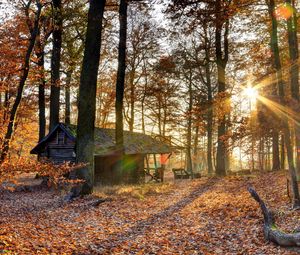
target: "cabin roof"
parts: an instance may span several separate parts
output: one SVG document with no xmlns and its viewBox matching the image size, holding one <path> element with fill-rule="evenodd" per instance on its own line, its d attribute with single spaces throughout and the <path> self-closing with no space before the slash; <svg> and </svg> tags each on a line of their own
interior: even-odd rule
<svg viewBox="0 0 300 255">
<path fill-rule="evenodd" d="M 147 135 L 141 133 L 126 131 L 124 131 L 124 140 L 125 154 L 162 154 L 169 153 L 172 151 L 170 146 L 164 142 Z M 95 128 L 95 155 L 104 155 L 114 150 L 115 144 L 115 129 Z M 57 130 L 60 129 L 73 141 L 76 141 L 76 132 L 77 126 L 73 125 L 67 125 L 63 123 L 60 123 L 46 136 L 31 150 L 31 154 L 39 154 L 49 140 L 55 135 Z"/>
</svg>

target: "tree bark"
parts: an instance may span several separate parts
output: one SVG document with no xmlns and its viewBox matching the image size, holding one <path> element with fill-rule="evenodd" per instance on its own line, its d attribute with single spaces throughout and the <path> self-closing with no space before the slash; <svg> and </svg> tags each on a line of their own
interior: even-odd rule
<svg viewBox="0 0 300 255">
<path fill-rule="evenodd" d="M 269 5 L 269 12 L 272 22 L 272 26 L 271 47 L 273 54 L 274 60 L 274 64 L 276 71 L 276 76 L 279 95 L 281 103 L 284 107 L 286 105 L 285 100 L 285 95 L 283 78 L 283 74 L 281 68 L 280 54 L 279 53 L 278 38 L 277 34 L 278 30 L 277 28 L 278 26 L 274 11 L 275 11 L 275 4 L 274 0 L 270 0 Z M 300 199 L 298 186 L 295 167 L 294 164 L 293 148 L 292 146 L 290 134 L 290 130 L 287 117 L 284 115 L 282 115 L 283 134 L 284 136 L 288 162 L 292 188 L 293 194 L 293 207 L 300 207 Z"/>
<path fill-rule="evenodd" d="M 52 49 L 51 68 L 51 84 L 50 105 L 50 119 L 49 130 L 51 131 L 59 122 L 60 98 L 60 61 L 61 57 L 62 37 L 62 5 L 61 0 L 52 0 L 54 13 L 53 16 L 53 27 L 54 25 L 53 34 L 53 45 Z"/>
<path fill-rule="evenodd" d="M 229 20 L 221 21 L 225 17 L 221 17 L 221 12 L 220 14 L 221 6 L 221 0 L 216 0 L 216 24 L 215 39 L 216 55 L 217 69 L 218 89 L 218 93 L 223 96 L 226 92 L 226 88 L 225 71 L 228 60 L 228 40 L 229 24 Z M 216 174 L 220 176 L 226 176 L 226 144 L 224 140 L 226 132 L 226 118 L 225 114 L 219 118 L 218 127 L 218 141 L 216 161 Z M 222 50 L 222 28 L 225 22 L 225 28 L 223 42 L 224 46 L 224 50 Z"/>
<path fill-rule="evenodd" d="M 253 198 L 258 202 L 264 217 L 264 226 L 263 228 L 264 232 L 264 236 L 267 241 L 270 241 L 275 243 L 281 246 L 288 246 L 293 247 L 300 246 L 300 232 L 292 233 L 294 234 L 286 233 L 285 233 L 279 230 L 276 226 L 274 218 L 270 210 L 269 210 L 264 202 L 253 188 L 249 188 L 248 190 Z"/>
<path fill-rule="evenodd" d="M 192 118 L 193 100 L 192 79 L 192 70 L 188 70 L 190 71 L 188 89 L 189 99 L 188 112 L 188 116 L 187 135 L 187 171 L 192 174 L 191 175 L 192 179 L 194 178 L 193 168 L 191 152 L 192 142 Z"/>
<path fill-rule="evenodd" d="M 24 62 L 18 86 L 17 91 L 16 97 L 10 113 L 9 121 L 5 135 L 0 154 L 0 164 L 5 160 L 8 154 L 12 137 L 14 132 L 18 110 L 20 105 L 23 93 L 24 88 L 28 75 L 30 67 L 30 60 L 34 47 L 38 33 L 39 29 L 39 22 L 42 6 L 40 2 L 36 0 L 37 9 L 35 13 L 34 23 L 32 28 L 30 28 L 30 38 L 28 47 L 24 58 Z M 29 8 L 31 6 L 28 6 L 28 10 Z"/>
<path fill-rule="evenodd" d="M 279 170 L 280 169 L 280 165 L 279 148 L 279 133 L 278 131 L 274 129 L 272 135 L 272 170 L 275 171 Z"/>
<path fill-rule="evenodd" d="M 127 30 L 127 11 L 128 5 L 127 0 L 120 0 L 119 13 L 119 18 L 120 28 L 119 35 L 118 58 L 118 69 L 117 73 L 116 92 L 116 100 L 115 104 L 116 112 L 116 134 L 115 132 L 116 140 L 116 150 L 123 152 L 124 148 L 123 122 L 123 109 L 124 87 L 125 80 L 126 60 L 126 52 Z"/>
<path fill-rule="evenodd" d="M 135 71 L 134 67 L 133 67 L 130 73 L 129 81 L 130 91 L 130 110 L 129 125 L 129 131 L 131 131 L 132 133 L 134 126 L 134 120 L 135 114 L 134 116 L 135 106 L 135 84 L 134 86 Z"/>
<path fill-rule="evenodd" d="M 205 61 L 206 59 L 205 71 L 207 90 L 208 95 L 207 98 L 208 102 L 207 119 L 207 162 L 208 174 L 212 175 L 213 171 L 213 160 L 212 155 L 213 137 L 213 96 L 211 80 L 210 61 L 210 55 L 207 35 L 207 31 L 205 34 Z"/>
<path fill-rule="evenodd" d="M 276 96 L 277 94 L 278 96 L 278 84 L 282 84 L 283 83 L 280 57 L 278 43 L 278 37 L 277 33 L 278 29 L 278 25 L 277 20 L 275 16 L 275 4 L 274 0 L 270 0 L 268 4 L 268 9 L 272 24 L 271 37 L 271 49 L 273 53 L 274 63 L 273 65 L 277 73 L 278 73 L 277 78 L 279 78 L 275 84 L 274 85 L 272 94 Z M 276 170 L 280 169 L 279 148 L 279 140 L 278 131 L 275 126 L 273 129 L 272 142 L 272 170 Z"/>
<path fill-rule="evenodd" d="M 281 135 L 281 153 L 280 151 L 281 157 L 280 161 L 281 167 L 280 167 L 283 171 L 285 168 L 285 150 L 284 137 L 285 136 Z"/>
<path fill-rule="evenodd" d="M 103 14 L 106 1 L 90 0 L 90 3 L 88 15 L 88 22 L 86 36 L 84 55 L 82 65 L 80 80 L 78 110 L 78 118 L 76 146 L 77 162 L 80 163 L 87 163 L 87 165 L 76 172 L 77 178 L 81 179 L 85 181 L 79 190 L 73 190 L 74 196 L 78 194 L 84 195 L 93 192 L 94 174 L 94 140 L 95 118 L 96 96 L 97 79 L 99 66 L 101 42 Z"/>
<path fill-rule="evenodd" d="M 73 70 L 68 70 L 70 71 L 67 71 L 66 79 L 65 90 L 65 122 L 66 124 L 70 124 L 71 123 L 70 119 L 71 107 L 71 100 L 70 87 L 72 76 Z"/>
<path fill-rule="evenodd" d="M 45 137 L 46 133 L 46 124 L 45 107 L 46 109 L 45 102 L 45 88 L 46 82 L 45 78 L 44 61 L 44 46 L 41 42 L 40 34 L 39 33 L 36 39 L 36 55 L 38 60 L 37 63 L 39 71 L 39 90 L 38 94 L 39 118 L 39 141 L 40 141 Z"/>
<path fill-rule="evenodd" d="M 288 38 L 289 51 L 290 63 L 290 83 L 291 95 L 293 99 L 297 102 L 297 106 L 299 107 L 299 100 L 300 102 L 299 93 L 299 66 L 298 62 L 299 54 L 298 46 L 297 31 L 297 18 L 295 4 L 290 0 L 286 0 L 286 3 L 293 6 L 294 12 L 292 16 L 287 20 Z M 300 130 L 299 126 L 295 123 L 294 128 L 295 126 L 295 132 L 296 154 L 296 162 L 297 172 L 298 178 L 300 175 Z"/>
</svg>

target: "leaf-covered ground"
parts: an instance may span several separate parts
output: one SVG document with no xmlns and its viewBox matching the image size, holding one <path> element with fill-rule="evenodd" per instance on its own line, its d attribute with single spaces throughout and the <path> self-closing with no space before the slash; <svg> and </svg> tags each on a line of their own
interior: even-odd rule
<svg viewBox="0 0 300 255">
<path fill-rule="evenodd" d="M 199 180 L 184 180 L 168 184 L 152 184 L 139 187 L 122 187 L 111 189 L 97 190 L 98 197 L 108 196 L 110 199 L 96 207 L 91 204 L 97 199 L 95 195 L 69 203 L 64 202 L 62 192 L 37 188 L 30 191 L 0 191 L 0 254 L 178 254 L 298 254 L 296 250 L 289 250 L 265 242 L 262 233 L 262 215 L 256 203 L 250 196 L 247 190 L 247 185 L 253 185 L 259 193 L 275 211 L 279 227 L 287 231 L 292 231 L 298 227 L 300 212 L 290 210 L 290 204 L 286 192 L 286 181 L 284 173 L 270 173 L 257 177 L 203 178 Z"/>
</svg>

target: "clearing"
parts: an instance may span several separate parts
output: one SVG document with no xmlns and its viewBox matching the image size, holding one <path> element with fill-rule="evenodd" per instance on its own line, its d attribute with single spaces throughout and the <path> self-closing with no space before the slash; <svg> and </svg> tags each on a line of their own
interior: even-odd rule
<svg viewBox="0 0 300 255">
<path fill-rule="evenodd" d="M 95 195 L 78 199 L 70 203 L 64 203 L 64 192 L 37 187 L 30 190 L 12 191 L 4 190 L 0 191 L 0 254 L 7 254 L 184 254 L 298 254 L 296 250 L 286 249 L 265 242 L 262 231 L 263 218 L 259 208 L 255 201 L 251 198 L 246 187 L 252 184 L 268 205 L 276 211 L 275 215 L 279 227 L 287 231 L 292 231 L 297 228 L 300 212 L 291 210 L 289 200 L 286 193 L 286 184 L 285 173 L 281 172 L 277 173 L 273 172 L 254 177 L 203 178 L 199 180 L 182 180 L 171 183 L 159 184 L 150 184 L 139 186 L 128 186 L 97 189 Z M 97 206 L 93 206 L 93 202 L 99 197 L 107 197 L 107 201 Z"/>
</svg>

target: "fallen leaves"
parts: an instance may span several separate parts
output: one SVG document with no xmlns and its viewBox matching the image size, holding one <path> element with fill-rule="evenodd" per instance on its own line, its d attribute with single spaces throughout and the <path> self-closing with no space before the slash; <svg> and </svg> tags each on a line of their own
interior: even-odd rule
<svg viewBox="0 0 300 255">
<path fill-rule="evenodd" d="M 0 211 L 0 251 L 10 254 L 171 254 L 297 254 L 292 251 L 265 242 L 262 231 L 262 217 L 258 207 L 250 197 L 246 189 L 249 184 L 253 185 L 260 193 L 272 198 L 268 200 L 269 205 L 278 211 L 276 215 L 278 224 L 289 230 L 294 229 L 299 217 L 299 211 L 292 211 L 287 207 L 288 201 L 285 191 L 285 179 L 283 173 L 269 173 L 257 178 L 218 178 L 195 180 L 185 180 L 163 186 L 159 190 L 159 186 L 130 188 L 120 187 L 119 191 L 111 192 L 103 203 L 93 206 L 100 199 L 94 196 L 77 199 L 71 203 L 65 203 L 62 195 L 58 191 L 48 190 L 34 190 L 30 192 L 4 192 L 0 193 L 1 206 Z M 143 197 L 136 195 L 137 190 Z"/>
</svg>

